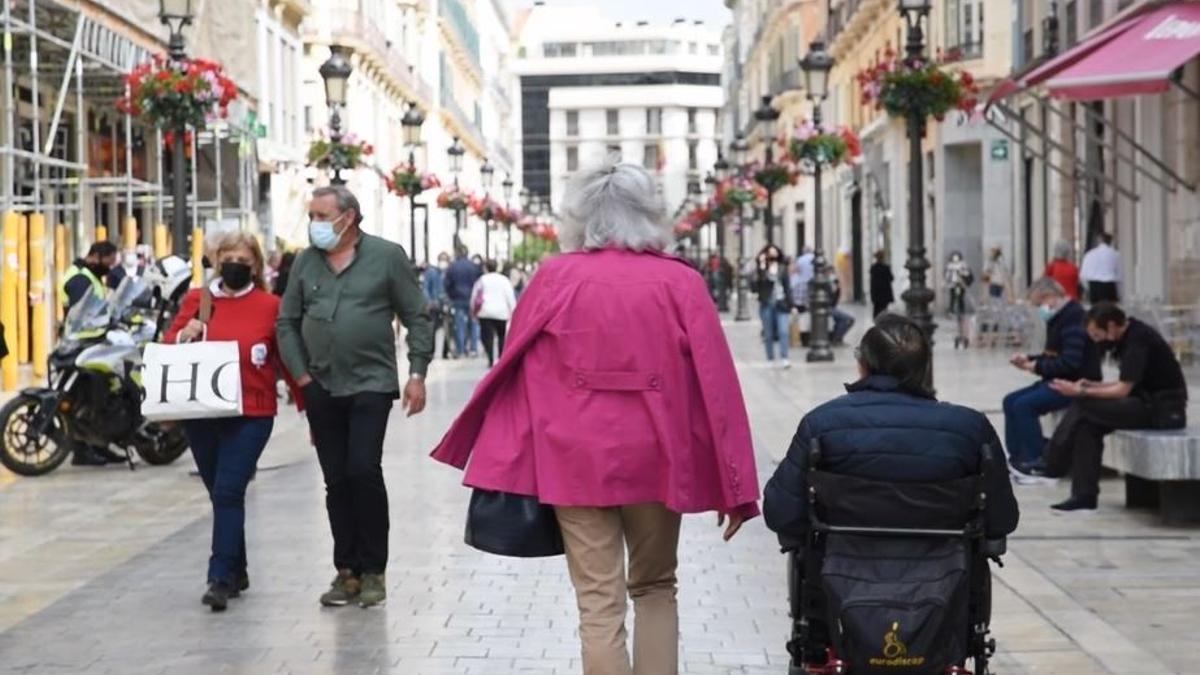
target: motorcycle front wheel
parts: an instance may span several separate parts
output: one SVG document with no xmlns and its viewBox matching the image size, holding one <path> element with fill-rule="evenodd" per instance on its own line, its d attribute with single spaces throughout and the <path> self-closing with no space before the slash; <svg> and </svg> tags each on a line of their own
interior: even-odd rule
<svg viewBox="0 0 1200 675">
<path fill-rule="evenodd" d="M 139 443 L 134 446 L 135 451 L 147 463 L 153 465 L 167 465 L 179 458 L 189 447 L 181 424 L 162 424 L 152 436 L 154 441 Z"/>
<path fill-rule="evenodd" d="M 0 409 L 0 462 L 11 471 L 22 476 L 39 476 L 49 473 L 62 464 L 71 452 L 71 445 L 68 441 L 62 416 L 56 412 L 47 433 L 39 433 L 34 430 L 34 422 L 41 400 L 30 396 L 20 395 Z"/>
</svg>

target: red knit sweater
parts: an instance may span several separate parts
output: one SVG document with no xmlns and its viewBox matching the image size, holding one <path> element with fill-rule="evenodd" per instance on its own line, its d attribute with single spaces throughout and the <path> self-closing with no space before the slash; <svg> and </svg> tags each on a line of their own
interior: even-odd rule
<svg viewBox="0 0 1200 675">
<path fill-rule="evenodd" d="M 227 297 L 214 294 L 212 313 L 207 330 L 207 341 L 237 342 L 239 346 L 244 417 L 271 417 L 277 414 L 276 374 L 282 369 L 276 342 L 275 325 L 280 302 L 278 297 L 257 288 L 239 297 Z M 191 319 L 198 318 L 201 290 L 193 289 L 185 296 L 180 311 L 164 336 L 164 343 L 175 343 L 179 333 Z"/>
</svg>

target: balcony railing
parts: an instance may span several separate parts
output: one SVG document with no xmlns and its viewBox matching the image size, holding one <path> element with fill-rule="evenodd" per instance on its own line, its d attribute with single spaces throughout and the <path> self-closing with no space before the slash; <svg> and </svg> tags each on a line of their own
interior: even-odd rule
<svg viewBox="0 0 1200 675">
<path fill-rule="evenodd" d="M 459 0 L 439 0 L 439 14 L 451 27 L 454 33 L 458 36 L 476 68 L 481 70 L 480 45 L 479 35 L 468 13 Z"/>
<path fill-rule="evenodd" d="M 353 7 L 328 8 L 324 13 L 331 41 L 336 44 L 351 46 L 365 57 L 373 60 L 382 67 L 387 76 L 409 89 L 422 101 L 433 102 L 433 89 L 419 76 L 403 54 L 393 46 L 378 26 Z M 321 22 L 314 22 L 315 29 L 310 29 L 307 33 L 319 32 Z"/>
</svg>

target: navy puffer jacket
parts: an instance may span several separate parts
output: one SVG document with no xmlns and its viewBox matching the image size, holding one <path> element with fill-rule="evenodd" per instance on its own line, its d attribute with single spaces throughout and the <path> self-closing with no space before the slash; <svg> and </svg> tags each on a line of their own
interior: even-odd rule
<svg viewBox="0 0 1200 675">
<path fill-rule="evenodd" d="M 986 533 L 989 538 L 1001 538 L 1015 530 L 1019 517 L 1002 444 L 987 417 L 974 410 L 903 392 L 897 379 L 886 376 L 871 376 L 847 386 L 848 394 L 821 405 L 803 418 L 785 458 L 765 487 L 763 509 L 766 524 L 785 542 L 803 539 L 808 526 L 807 472 L 813 439 L 820 439 L 823 464 L 828 471 L 867 479 L 900 482 L 942 482 L 978 473 L 982 446 L 989 445 L 993 460 L 985 480 L 986 502 Z"/>
<path fill-rule="evenodd" d="M 1083 379 L 1102 381 L 1100 352 L 1093 341 L 1088 337 L 1085 327 L 1086 312 L 1078 302 L 1070 300 L 1052 317 L 1047 326 L 1047 335 L 1044 354 L 1034 355 L 1035 372 L 1045 380 L 1062 379 L 1074 380 Z"/>
</svg>

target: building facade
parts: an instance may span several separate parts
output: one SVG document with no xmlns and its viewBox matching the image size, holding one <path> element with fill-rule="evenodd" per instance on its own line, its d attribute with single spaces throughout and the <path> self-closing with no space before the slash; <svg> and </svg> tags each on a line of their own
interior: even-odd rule
<svg viewBox="0 0 1200 675">
<path fill-rule="evenodd" d="M 720 117 L 725 95 L 720 86 L 723 47 L 720 33 L 698 22 L 681 19 L 665 26 L 614 23 L 593 6 L 550 7 L 539 3 L 522 18 L 514 69 L 520 80 L 522 124 L 521 170 L 524 183 L 531 192 L 548 197 L 556 209 L 567 182 L 575 172 L 611 157 L 642 165 L 657 176 L 666 206 L 672 211 L 688 200 L 688 182 L 700 183 L 716 161 L 720 140 Z"/>
</svg>

